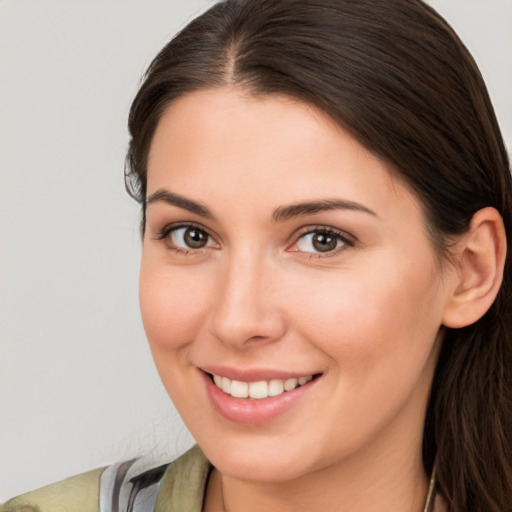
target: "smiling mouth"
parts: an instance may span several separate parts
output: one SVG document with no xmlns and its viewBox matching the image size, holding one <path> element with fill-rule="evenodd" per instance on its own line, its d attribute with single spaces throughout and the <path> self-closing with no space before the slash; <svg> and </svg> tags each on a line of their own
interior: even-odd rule
<svg viewBox="0 0 512 512">
<path fill-rule="evenodd" d="M 309 382 L 319 377 L 321 374 L 289 378 L 284 380 L 280 379 L 263 380 L 254 382 L 246 382 L 237 380 L 233 380 L 226 377 L 213 374 L 209 374 L 211 379 L 217 387 L 230 396 L 237 398 L 244 398 L 258 400 L 280 395 L 305 385 Z"/>
</svg>

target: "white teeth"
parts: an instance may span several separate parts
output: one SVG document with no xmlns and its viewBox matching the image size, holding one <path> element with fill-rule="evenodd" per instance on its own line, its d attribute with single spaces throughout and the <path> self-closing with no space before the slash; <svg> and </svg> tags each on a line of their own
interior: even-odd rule
<svg viewBox="0 0 512 512">
<path fill-rule="evenodd" d="M 255 399 L 261 399 L 269 397 L 268 390 L 268 383 L 265 381 L 259 381 L 257 382 L 253 382 L 249 383 L 249 397 Z"/>
<path fill-rule="evenodd" d="M 268 395 L 271 396 L 276 396 L 282 394 L 284 391 L 284 382 L 278 379 L 274 379 L 269 382 L 268 389 Z"/>
<path fill-rule="evenodd" d="M 313 379 L 312 375 L 304 377 L 290 378 L 285 380 L 277 379 L 273 379 L 269 381 L 260 381 L 247 383 L 242 381 L 232 380 L 226 377 L 222 377 L 217 375 L 212 375 L 215 385 L 231 396 L 239 398 L 264 399 L 270 396 L 278 396 L 286 391 L 290 391 L 309 382 Z"/>
<path fill-rule="evenodd" d="M 243 398 L 247 398 L 249 395 L 249 387 L 248 383 L 240 381 L 233 380 L 231 383 L 231 392 L 230 394 L 234 397 Z"/>
<path fill-rule="evenodd" d="M 286 391 L 290 391 L 296 388 L 298 384 L 298 379 L 296 378 L 289 378 L 291 379 L 287 379 L 284 384 L 284 388 Z"/>
<path fill-rule="evenodd" d="M 226 377 L 222 377 L 221 387 L 224 392 L 228 394 L 231 394 L 231 383 L 232 381 Z"/>
</svg>

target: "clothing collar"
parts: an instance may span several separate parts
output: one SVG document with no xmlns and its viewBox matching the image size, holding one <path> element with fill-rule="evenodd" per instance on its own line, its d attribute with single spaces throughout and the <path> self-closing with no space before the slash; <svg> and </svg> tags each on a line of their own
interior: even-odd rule
<svg viewBox="0 0 512 512">
<path fill-rule="evenodd" d="M 155 506 L 155 512 L 168 512 L 185 510 L 188 512 L 201 512 L 203 505 L 203 501 L 207 482 L 212 466 L 198 445 L 196 445 L 170 464 L 167 468 L 161 482 L 160 488 Z"/>
</svg>

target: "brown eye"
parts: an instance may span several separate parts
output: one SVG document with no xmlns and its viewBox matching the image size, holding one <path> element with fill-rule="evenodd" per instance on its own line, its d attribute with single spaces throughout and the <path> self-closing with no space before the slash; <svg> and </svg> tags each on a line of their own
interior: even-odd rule
<svg viewBox="0 0 512 512">
<path fill-rule="evenodd" d="M 351 241 L 340 233 L 325 229 L 320 229 L 308 232 L 299 237 L 296 243 L 296 250 L 306 253 L 328 253 L 344 247 L 352 245 Z"/>
<path fill-rule="evenodd" d="M 196 228 L 191 227 L 186 229 L 184 236 L 184 240 L 187 245 L 191 248 L 195 249 L 204 247 L 208 241 L 208 236 L 205 232 L 200 230 Z"/>
<path fill-rule="evenodd" d="M 173 245 L 174 246 L 181 249 L 200 249 L 212 245 L 209 235 L 203 230 L 194 226 L 184 226 L 171 230 L 169 237 Z"/>
<path fill-rule="evenodd" d="M 329 234 L 325 233 L 315 233 L 312 238 L 312 246 L 319 252 L 327 252 L 336 249 L 338 241 L 335 237 Z"/>
</svg>

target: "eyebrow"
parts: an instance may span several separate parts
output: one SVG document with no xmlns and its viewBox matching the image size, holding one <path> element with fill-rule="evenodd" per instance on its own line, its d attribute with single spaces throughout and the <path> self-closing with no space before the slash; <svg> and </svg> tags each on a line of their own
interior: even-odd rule
<svg viewBox="0 0 512 512">
<path fill-rule="evenodd" d="M 171 192 L 165 189 L 159 189 L 146 199 L 145 204 L 147 206 L 156 202 L 163 202 L 189 211 L 202 217 L 214 220 L 215 217 L 209 208 L 200 203 Z"/>
<path fill-rule="evenodd" d="M 275 223 L 283 222 L 292 218 L 309 215 L 331 210 L 345 210 L 358 211 L 378 217 L 376 213 L 362 204 L 356 202 L 335 198 L 295 203 L 290 205 L 279 207 L 272 213 L 271 221 Z M 210 209 L 203 204 L 184 197 L 164 189 L 159 189 L 148 197 L 145 202 L 146 206 L 160 201 L 181 208 L 208 219 L 215 220 L 215 216 Z"/>
<path fill-rule="evenodd" d="M 272 222 L 282 222 L 295 217 L 315 214 L 321 212 L 331 210 L 345 210 L 358 211 L 378 217 L 376 213 L 362 204 L 356 202 L 335 198 L 331 199 L 325 199 L 307 202 L 302 202 L 280 207 L 275 210 L 272 215 Z"/>
</svg>

